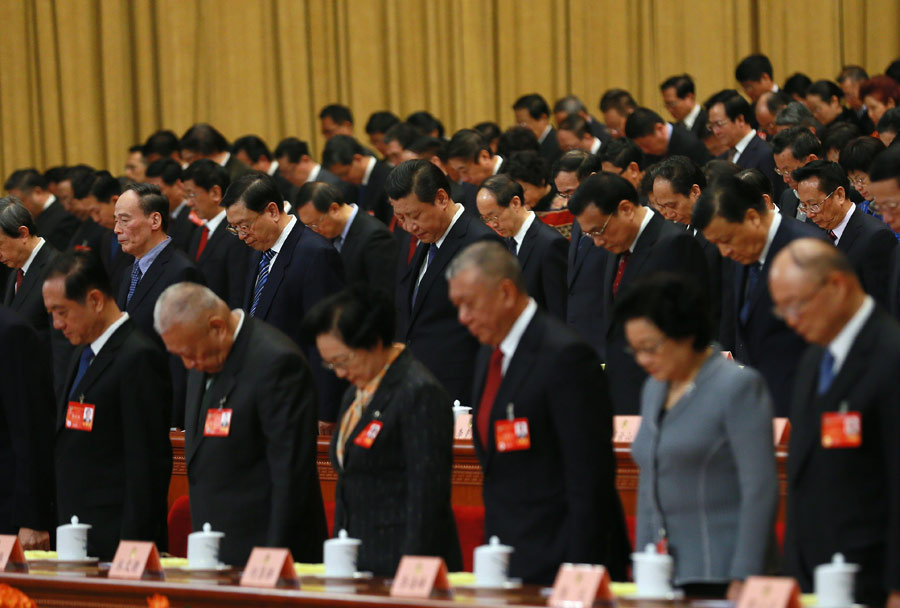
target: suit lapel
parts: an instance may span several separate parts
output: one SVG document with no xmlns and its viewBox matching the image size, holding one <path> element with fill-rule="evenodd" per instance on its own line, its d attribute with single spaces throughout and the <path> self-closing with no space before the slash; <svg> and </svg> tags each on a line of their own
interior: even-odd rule
<svg viewBox="0 0 900 608">
<path fill-rule="evenodd" d="M 127 310 L 132 311 L 136 309 L 151 290 L 155 283 L 163 275 L 165 267 L 171 258 L 173 252 L 172 241 L 170 241 L 160 252 L 156 258 L 151 264 L 146 274 L 142 276 L 136 287 L 131 300 L 127 305 Z M 125 285 L 126 293 L 130 285 L 130 277 L 122 281 Z"/>
<path fill-rule="evenodd" d="M 862 222 L 854 205 L 854 210 L 850 217 L 841 237 L 836 244 L 837 248 L 845 252 L 849 252 L 863 228 Z"/>
<path fill-rule="evenodd" d="M 204 262 L 212 256 L 216 249 L 220 247 L 228 236 L 228 234 L 220 223 L 213 234 L 209 237 L 206 245 L 197 262 L 199 264 Z M 198 236 L 201 233 L 202 229 L 197 231 Z"/>
<path fill-rule="evenodd" d="M 634 246 L 634 250 L 627 262 L 625 268 L 619 288 L 620 290 L 637 276 L 639 277 L 643 266 L 649 258 L 653 247 L 659 238 L 664 219 L 647 208 L 647 213 L 654 213 L 643 232 L 638 238 Z"/>
<path fill-rule="evenodd" d="M 541 220 L 535 215 L 534 220 L 528 231 L 526 233 L 521 246 L 517 253 L 517 257 L 522 268 L 526 266 L 527 262 L 535 247 Z"/>
<path fill-rule="evenodd" d="M 410 320 L 411 326 L 424 303 L 425 296 L 431 287 L 443 274 L 444 269 L 455 255 L 460 247 L 460 243 L 466 234 L 470 217 L 464 212 L 450 230 L 442 245 L 440 246 L 431 263 L 428 267 L 420 283 L 415 303 L 414 303 Z M 423 248 L 427 250 L 427 246 Z"/>
<path fill-rule="evenodd" d="M 257 318 L 265 319 L 285 274 L 286 269 L 290 266 L 296 245 L 305 227 L 297 220 L 277 255 L 267 278 L 265 286 L 260 297 L 260 301 L 255 314 Z M 255 284 L 257 274 L 255 271 L 253 280 Z M 251 304 L 253 291 L 251 287 Z"/>
<path fill-rule="evenodd" d="M 567 278 L 568 286 L 571 287 L 575 280 L 590 252 L 589 247 L 594 247 L 593 243 L 585 244 L 582 252 L 578 255 L 578 249 L 584 236 L 576 220 L 573 220 L 573 231 L 571 237 L 574 245 L 570 244 L 569 253 Z"/>
<path fill-rule="evenodd" d="M 39 294 L 41 290 L 39 282 L 44 275 L 43 269 L 48 264 L 52 245 L 46 241 L 36 255 L 29 269 L 25 274 L 21 285 L 17 293 L 12 296 L 10 305 L 12 309 L 17 311 L 21 309 L 27 295 L 31 293 L 35 288 Z M 15 278 L 16 272 L 14 271 L 11 276 L 11 283 L 14 291 Z"/>
</svg>

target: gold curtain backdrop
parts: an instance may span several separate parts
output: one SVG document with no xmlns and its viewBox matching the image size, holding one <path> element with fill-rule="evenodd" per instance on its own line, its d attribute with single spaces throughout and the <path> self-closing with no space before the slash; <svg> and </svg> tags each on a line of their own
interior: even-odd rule
<svg viewBox="0 0 900 608">
<path fill-rule="evenodd" d="M 686 71 L 694 76 L 700 100 L 720 88 L 737 86 L 732 73 L 741 56 L 762 51 L 771 58 L 778 83 L 797 70 L 814 78 L 834 78 L 842 64 L 858 63 L 876 75 L 900 54 L 900 2 L 894 0 L 371 0 L 0 0 L 4 39 L 0 49 L 0 171 L 4 177 L 16 168 L 85 162 L 121 174 L 127 148 L 162 127 L 180 134 L 195 121 L 212 122 L 230 139 L 253 132 L 274 146 L 283 135 L 309 140 L 316 155 L 323 147 L 316 114 L 322 106 L 336 101 L 354 110 L 357 136 L 365 143 L 364 123 L 372 111 L 388 109 L 401 116 L 425 108 L 443 120 L 449 132 L 488 119 L 508 127 L 513 121 L 511 105 L 519 95 L 537 91 L 550 102 L 569 92 L 580 96 L 595 115 L 600 94 L 609 87 L 623 87 L 665 116 L 657 86 L 666 76 Z"/>
</svg>

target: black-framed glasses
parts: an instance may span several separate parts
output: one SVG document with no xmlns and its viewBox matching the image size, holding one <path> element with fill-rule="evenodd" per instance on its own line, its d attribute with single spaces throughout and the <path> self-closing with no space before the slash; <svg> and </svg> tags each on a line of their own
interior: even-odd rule
<svg viewBox="0 0 900 608">
<path fill-rule="evenodd" d="M 821 201 L 817 203 L 812 203 L 800 202 L 798 207 L 801 211 L 806 212 L 818 213 L 821 209 L 824 204 L 836 191 L 836 189 L 829 194 Z"/>
<path fill-rule="evenodd" d="M 261 214 L 257 214 L 255 218 L 249 222 L 245 222 L 241 224 L 236 225 L 230 224 L 230 223 L 226 225 L 226 230 L 232 234 L 240 236 L 241 235 L 248 235 L 256 221 L 261 217 Z"/>
</svg>

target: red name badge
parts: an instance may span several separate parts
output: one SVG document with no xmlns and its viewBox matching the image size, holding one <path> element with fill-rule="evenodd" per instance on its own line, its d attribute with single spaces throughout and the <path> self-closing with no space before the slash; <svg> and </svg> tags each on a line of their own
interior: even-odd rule
<svg viewBox="0 0 900 608">
<path fill-rule="evenodd" d="M 140 579 L 145 572 L 162 573 L 162 568 L 157 548 L 153 542 L 143 541 L 123 541 L 119 544 L 108 573 L 108 578 L 132 579 Z"/>
<path fill-rule="evenodd" d="M 94 419 L 95 405 L 72 401 L 68 405 L 65 424 L 67 429 L 90 432 L 92 431 L 93 423 Z"/>
<path fill-rule="evenodd" d="M 354 442 L 357 445 L 367 449 L 371 448 L 375 440 L 383 427 L 383 423 L 379 421 L 372 421 L 355 437 Z"/>
<path fill-rule="evenodd" d="M 861 414 L 857 412 L 831 412 L 822 414 L 821 442 L 822 447 L 827 449 L 836 448 L 853 448 L 860 447 L 862 443 L 862 431 Z"/>
<path fill-rule="evenodd" d="M 511 420 L 499 420 L 495 422 L 495 443 L 497 450 L 501 452 L 526 450 L 530 449 L 530 435 L 528 418 L 516 418 Z"/>
<path fill-rule="evenodd" d="M 212 409 L 208 410 L 204 428 L 204 436 L 214 436 L 225 437 L 229 435 L 232 416 L 232 409 L 221 409 Z"/>
<path fill-rule="evenodd" d="M 14 570 L 27 572 L 28 568 L 24 552 L 20 543 L 16 535 L 0 535 L 0 571 Z"/>
</svg>

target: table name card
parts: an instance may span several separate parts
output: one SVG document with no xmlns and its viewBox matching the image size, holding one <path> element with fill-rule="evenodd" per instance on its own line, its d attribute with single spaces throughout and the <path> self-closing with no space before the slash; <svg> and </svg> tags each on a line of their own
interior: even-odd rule
<svg viewBox="0 0 900 608">
<path fill-rule="evenodd" d="M 454 439 L 472 439 L 472 428 L 473 416 L 470 414 L 460 414 L 455 422 Z"/>
<path fill-rule="evenodd" d="M 614 432 L 613 439 L 614 443 L 632 443 L 637 435 L 641 422 L 641 416 L 627 416 L 622 415 L 618 416 L 614 416 Z"/>
<path fill-rule="evenodd" d="M 795 579 L 784 577 L 772 577 L 755 576 L 747 577 L 736 608 L 801 608 L 799 587 Z"/>
<path fill-rule="evenodd" d="M 394 577 L 390 592 L 391 597 L 413 597 L 424 598 L 429 597 L 434 590 L 448 590 L 450 586 L 448 581 L 446 564 L 442 558 L 436 557 L 414 556 L 403 556 Z"/>
<path fill-rule="evenodd" d="M 729 360 L 733 361 L 734 359 L 733 355 L 731 351 L 721 351 L 722 356 Z"/>
<path fill-rule="evenodd" d="M 27 564 L 22 547 L 16 535 L 0 535 L 0 571 L 13 570 L 19 571 L 23 570 L 27 572 Z"/>
<path fill-rule="evenodd" d="M 279 580 L 296 581 L 298 577 L 294 568 L 294 561 L 289 550 L 285 548 L 275 548 L 255 547 L 252 551 L 242 574 L 240 581 L 240 586 L 262 587 L 273 588 L 278 585 Z"/>
<path fill-rule="evenodd" d="M 777 446 L 785 443 L 789 440 L 791 428 L 788 418 L 773 418 L 774 444 Z"/>
<path fill-rule="evenodd" d="M 612 601 L 614 597 L 610 589 L 610 577 L 604 566 L 577 564 L 563 564 L 558 571 L 548 603 L 552 608 L 587 608 L 593 605 L 597 600 Z"/>
<path fill-rule="evenodd" d="M 147 541 L 123 541 L 119 544 L 108 573 L 108 578 L 131 579 L 141 579 L 145 572 L 162 573 L 162 569 L 158 552 L 154 543 Z"/>
</svg>

